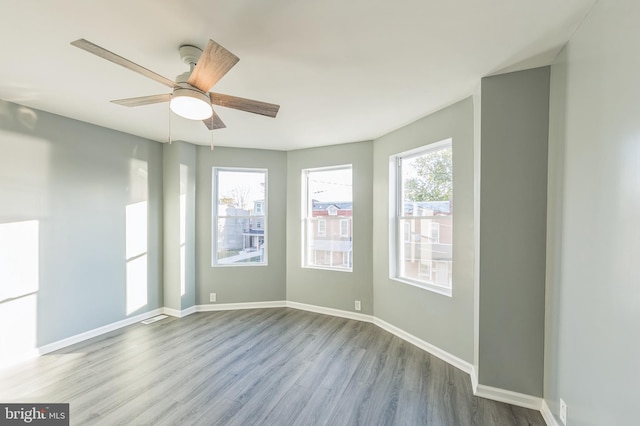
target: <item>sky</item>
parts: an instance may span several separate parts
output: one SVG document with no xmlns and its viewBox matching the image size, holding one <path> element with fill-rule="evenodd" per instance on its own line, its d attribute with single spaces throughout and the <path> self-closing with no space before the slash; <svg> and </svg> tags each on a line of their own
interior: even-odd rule
<svg viewBox="0 0 640 426">
<path fill-rule="evenodd" d="M 343 169 L 321 170 L 315 170 L 309 171 L 309 186 L 308 190 L 311 198 L 323 202 L 333 201 L 338 202 L 352 202 L 352 168 L 345 168 Z"/>
<path fill-rule="evenodd" d="M 309 170 L 309 192 L 312 198 L 322 202 L 334 201 L 352 202 L 352 168 L 342 168 L 341 169 L 319 170 Z M 227 197 L 234 198 L 234 190 L 248 190 L 247 197 L 248 204 L 245 208 L 253 208 L 253 201 L 265 199 L 264 191 L 265 177 L 264 171 L 227 170 L 218 170 L 218 199 Z"/>
<path fill-rule="evenodd" d="M 235 190 L 243 191 L 248 189 L 247 198 L 248 203 L 247 208 L 253 208 L 253 201 L 264 200 L 265 175 L 265 171 L 248 171 L 218 170 L 218 188 L 219 194 L 218 199 L 226 197 L 234 198 L 233 194 Z"/>
</svg>

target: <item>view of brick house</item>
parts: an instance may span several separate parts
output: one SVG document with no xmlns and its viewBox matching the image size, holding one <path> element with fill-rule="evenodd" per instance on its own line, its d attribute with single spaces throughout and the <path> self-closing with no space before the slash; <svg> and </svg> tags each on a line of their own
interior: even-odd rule
<svg viewBox="0 0 640 426">
<path fill-rule="evenodd" d="M 401 236 L 403 247 L 403 260 L 404 276 L 437 285 L 450 287 L 452 278 L 452 210 L 451 201 L 430 201 L 426 202 L 404 202 L 404 217 L 402 221 Z"/>
<path fill-rule="evenodd" d="M 222 213 L 218 225 L 218 246 L 219 258 L 218 263 L 225 264 L 244 262 L 264 258 L 265 226 L 264 209 L 265 205 L 264 200 L 256 200 L 252 209 L 246 210 L 235 207 L 232 205 L 218 205 L 218 211 Z"/>
<path fill-rule="evenodd" d="M 308 247 L 309 253 L 307 254 L 309 263 L 318 266 L 340 267 L 351 268 L 353 259 L 352 246 L 352 202 L 322 202 L 312 199 L 312 216 L 310 226 L 308 226 L 309 238 L 310 243 Z"/>
</svg>

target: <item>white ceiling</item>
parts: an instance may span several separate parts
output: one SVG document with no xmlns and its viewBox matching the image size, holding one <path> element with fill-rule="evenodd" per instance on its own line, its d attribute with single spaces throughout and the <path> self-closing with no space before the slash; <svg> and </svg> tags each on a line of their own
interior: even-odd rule
<svg viewBox="0 0 640 426">
<path fill-rule="evenodd" d="M 215 145 L 285 150 L 374 139 L 472 94 L 483 75 L 549 64 L 586 15 L 595 0 L 324 0 L 320 1 L 268 0 L 213 1 L 209 0 L 115 0 L 103 1 L 61 0 L 3 0 L 0 18 L 0 98 L 5 100 L 162 142 L 169 140 L 169 115 L 168 103 L 131 108 L 110 104 L 109 100 L 169 92 L 167 87 L 68 44 L 82 37 L 171 79 L 188 69 L 179 59 L 178 46 L 189 43 L 203 48 L 210 37 L 238 56 L 241 61 L 212 89 L 218 92 L 282 105 L 276 119 L 219 107 L 214 108 L 228 128 L 213 131 Z M 208 146 L 212 138 L 203 124 L 172 116 L 172 138 Z"/>
</svg>

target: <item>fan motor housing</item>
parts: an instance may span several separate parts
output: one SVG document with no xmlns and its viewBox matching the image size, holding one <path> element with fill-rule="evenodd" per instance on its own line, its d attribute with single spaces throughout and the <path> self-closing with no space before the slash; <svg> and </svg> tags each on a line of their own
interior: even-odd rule
<svg viewBox="0 0 640 426">
<path fill-rule="evenodd" d="M 201 49 L 195 46 L 189 45 L 182 45 L 179 49 L 180 57 L 182 61 L 188 65 L 195 65 L 200 57 L 202 53 Z"/>
</svg>

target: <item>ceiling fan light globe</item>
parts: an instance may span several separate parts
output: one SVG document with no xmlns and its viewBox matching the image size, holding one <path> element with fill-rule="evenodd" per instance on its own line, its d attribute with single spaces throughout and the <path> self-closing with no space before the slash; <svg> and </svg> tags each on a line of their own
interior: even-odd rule
<svg viewBox="0 0 640 426">
<path fill-rule="evenodd" d="M 212 117 L 212 110 L 209 97 L 203 93 L 198 91 L 185 88 L 180 88 L 174 90 L 170 103 L 170 109 L 176 114 L 184 118 L 194 120 L 203 120 Z"/>
</svg>

